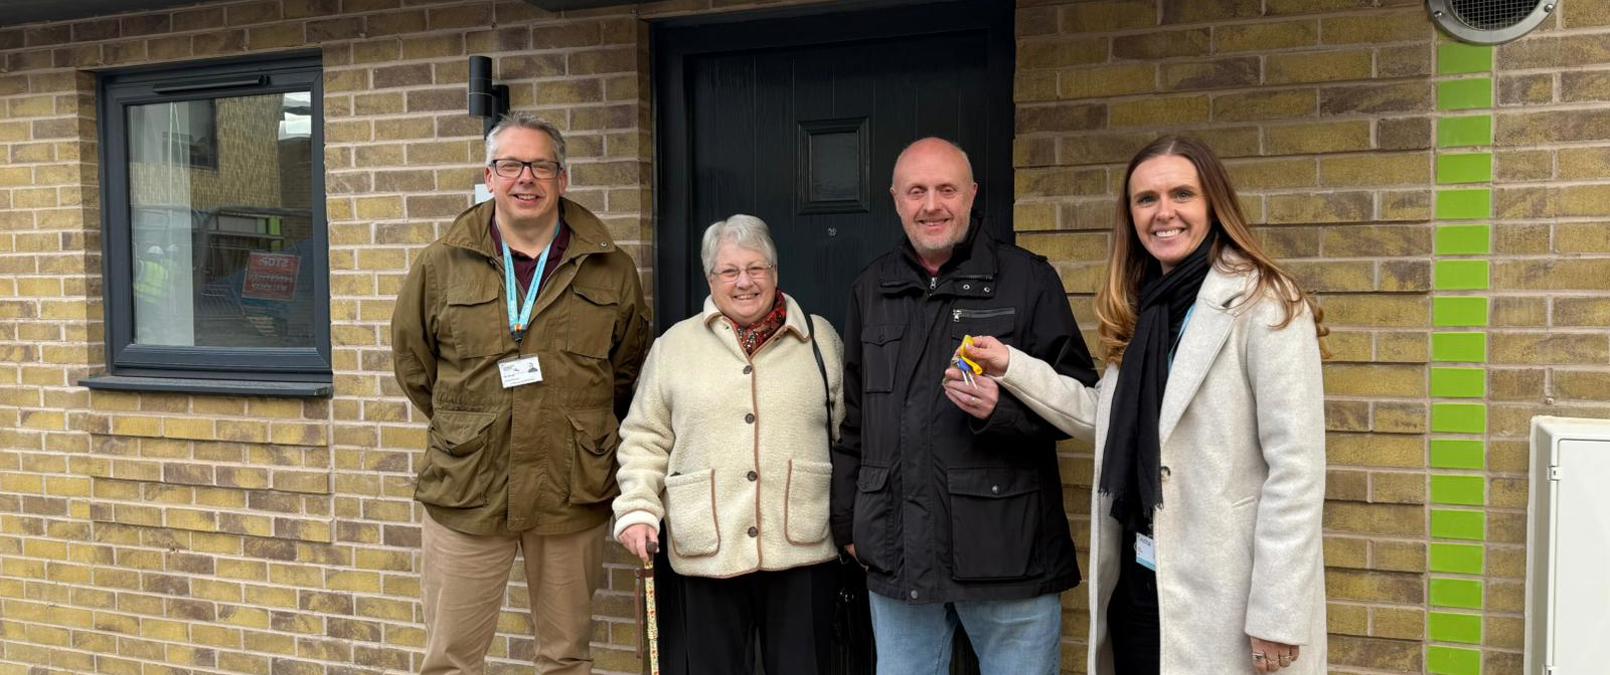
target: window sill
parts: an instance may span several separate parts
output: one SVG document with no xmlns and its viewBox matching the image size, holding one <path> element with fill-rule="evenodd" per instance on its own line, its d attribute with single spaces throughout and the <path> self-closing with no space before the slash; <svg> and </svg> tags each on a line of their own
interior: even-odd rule
<svg viewBox="0 0 1610 675">
<path fill-rule="evenodd" d="M 333 395 L 333 385 L 327 381 L 311 381 L 307 382 L 153 377 L 99 375 L 81 379 L 77 384 L 93 390 L 178 393 L 219 395 L 313 398 L 327 398 Z"/>
</svg>

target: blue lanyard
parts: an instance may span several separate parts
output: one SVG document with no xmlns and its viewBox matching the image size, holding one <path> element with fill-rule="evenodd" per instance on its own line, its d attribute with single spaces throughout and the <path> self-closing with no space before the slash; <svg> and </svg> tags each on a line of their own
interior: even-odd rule
<svg viewBox="0 0 1610 675">
<path fill-rule="evenodd" d="M 1188 310 L 1186 315 L 1182 321 L 1181 329 L 1179 334 L 1175 339 L 1168 353 L 1168 362 L 1169 368 L 1171 371 L 1174 357 L 1188 325 L 1194 313 L 1195 305 L 1193 304 Z"/>
<path fill-rule="evenodd" d="M 548 258 L 554 242 L 558 239 L 560 225 L 556 224 L 553 239 L 539 256 L 533 279 L 527 290 L 522 307 L 517 309 L 515 297 L 519 291 L 512 255 L 504 237 L 500 237 L 504 265 L 506 288 L 506 297 L 511 335 L 516 343 L 520 343 L 530 322 Z"/>
</svg>

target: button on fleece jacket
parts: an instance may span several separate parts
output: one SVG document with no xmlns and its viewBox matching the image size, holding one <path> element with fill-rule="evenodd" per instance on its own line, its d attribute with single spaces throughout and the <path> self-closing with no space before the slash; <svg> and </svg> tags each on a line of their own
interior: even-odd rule
<svg viewBox="0 0 1610 675">
<path fill-rule="evenodd" d="M 828 528 L 831 475 L 826 401 L 827 393 L 807 335 L 806 314 L 793 298 L 786 296 L 787 321 L 751 358 L 739 346 L 732 325 L 707 298 L 704 311 L 671 327 L 651 348 L 630 412 L 622 424 L 619 481 L 622 493 L 614 502 L 616 538 L 630 525 L 646 524 L 656 528 L 665 518 L 671 566 L 683 575 L 724 578 L 760 571 L 781 570 L 828 561 L 837 555 Z M 811 315 L 834 397 L 834 428 L 842 417 L 842 344 L 827 320 Z"/>
</svg>

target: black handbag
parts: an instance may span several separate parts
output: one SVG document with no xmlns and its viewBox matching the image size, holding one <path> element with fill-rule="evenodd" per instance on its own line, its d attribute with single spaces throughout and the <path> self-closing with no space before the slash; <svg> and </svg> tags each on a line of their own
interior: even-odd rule
<svg viewBox="0 0 1610 675">
<path fill-rule="evenodd" d="M 844 551 L 840 549 L 837 566 L 837 591 L 834 598 L 833 631 L 827 675 L 871 675 L 875 673 L 876 655 L 864 569 Z M 815 338 L 813 318 L 807 313 L 805 317 L 812 348 L 824 385 L 829 445 L 833 440 L 833 406 L 829 381 L 824 359 Z"/>
</svg>

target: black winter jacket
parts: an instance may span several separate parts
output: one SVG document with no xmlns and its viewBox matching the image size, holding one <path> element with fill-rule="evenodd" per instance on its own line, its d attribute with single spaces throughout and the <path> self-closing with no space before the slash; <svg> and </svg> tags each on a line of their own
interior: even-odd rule
<svg viewBox="0 0 1610 675">
<path fill-rule="evenodd" d="M 831 524 L 836 543 L 855 545 L 872 591 L 911 603 L 1022 599 L 1066 590 L 1079 584 L 1080 576 L 1064 507 L 1055 443 L 1066 436 L 1004 392 L 991 418 L 978 421 L 956 407 L 942 394 L 942 376 L 963 335 L 991 335 L 1053 365 L 1056 370 L 1092 386 L 1098 378 L 1056 272 L 1044 258 L 993 239 L 976 223 L 936 278 L 924 271 L 908 242 L 871 263 L 855 281 L 845 331 L 844 397 L 847 415 L 834 449 Z"/>
</svg>

